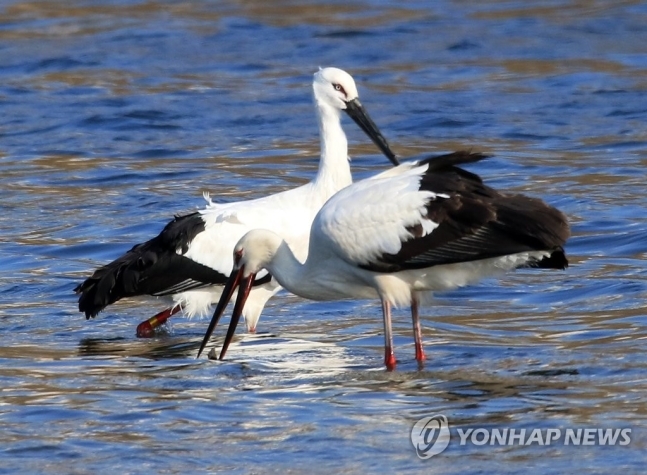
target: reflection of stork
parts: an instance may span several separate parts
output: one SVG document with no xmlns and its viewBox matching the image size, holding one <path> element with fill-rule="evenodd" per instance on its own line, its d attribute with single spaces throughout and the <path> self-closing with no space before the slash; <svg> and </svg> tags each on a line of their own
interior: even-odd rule
<svg viewBox="0 0 647 475">
<path fill-rule="evenodd" d="M 239 290 L 231 323 L 220 355 L 222 359 L 232 338 L 247 296 L 259 272 L 265 269 L 288 291 L 312 300 L 332 300 L 348 298 L 381 298 L 383 312 L 385 339 L 385 365 L 392 370 L 396 363 L 393 351 L 391 323 L 391 306 L 411 305 L 417 361 L 424 360 L 418 309 L 419 303 L 430 299 L 431 291 L 451 289 L 466 285 L 488 275 L 521 267 L 564 269 L 568 263 L 562 247 L 569 235 L 569 228 L 565 215 L 540 200 L 521 195 L 503 194 L 485 185 L 478 176 L 458 166 L 483 159 L 484 155 L 465 152 L 458 152 L 404 164 L 341 190 L 324 205 L 313 222 L 307 259 L 303 265 L 280 235 L 268 230 L 253 230 L 246 234 L 234 248 L 234 267 L 201 346 L 202 351 L 236 286 Z"/>
<path fill-rule="evenodd" d="M 313 181 L 301 187 L 259 199 L 223 204 L 210 203 L 204 210 L 176 218 L 168 224 L 158 236 L 144 243 L 135 246 L 123 256 L 95 271 L 93 275 L 74 290 L 79 294 L 79 309 L 88 318 L 96 316 L 105 307 L 123 298 L 147 294 L 156 296 L 173 295 L 174 305 L 139 325 L 137 331 L 138 336 L 152 336 L 154 328 L 162 324 L 172 315 L 183 308 L 189 316 L 207 314 L 212 303 L 218 300 L 233 264 L 232 255 L 233 246 L 247 231 L 260 227 L 278 232 L 289 242 L 297 256 L 304 259 L 307 251 L 310 225 L 320 207 L 336 192 L 352 183 L 347 151 L 347 140 L 339 122 L 342 109 L 358 124 L 388 158 L 397 166 L 398 162 L 386 141 L 359 102 L 356 86 L 351 76 L 340 69 L 326 67 L 314 75 L 313 87 L 321 137 L 321 157 L 318 173 Z M 243 311 L 248 330 L 253 332 L 265 304 L 280 288 L 276 281 L 264 272 L 254 281 L 252 292 Z"/>
</svg>

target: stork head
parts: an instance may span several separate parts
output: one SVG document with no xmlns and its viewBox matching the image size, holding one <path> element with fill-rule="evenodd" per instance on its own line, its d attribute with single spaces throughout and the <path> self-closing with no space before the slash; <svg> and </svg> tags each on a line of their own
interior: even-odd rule
<svg viewBox="0 0 647 475">
<path fill-rule="evenodd" d="M 233 272 L 241 272 L 241 278 L 246 279 L 256 274 L 269 265 L 272 261 L 283 241 L 283 239 L 273 232 L 261 229 L 257 229 L 248 232 L 238 242 L 234 249 L 234 267 Z"/>
<path fill-rule="evenodd" d="M 283 245 L 287 246 L 281 237 L 271 231 L 258 229 L 250 231 L 240 239 L 234 249 L 234 266 L 222 293 L 198 353 L 200 355 L 214 330 L 233 294 L 237 289 L 238 292 L 230 324 L 220 356 L 223 359 L 234 333 L 257 274 L 261 270 L 270 266 L 279 249 Z"/>
<path fill-rule="evenodd" d="M 344 110 L 371 139 L 391 162 L 397 166 L 399 162 L 389 145 L 358 99 L 358 92 L 353 78 L 346 72 L 337 68 L 328 67 L 320 70 L 314 74 L 313 88 L 315 100 L 318 106 L 323 109 L 331 109 L 335 111 Z"/>
<path fill-rule="evenodd" d="M 340 110 L 345 110 L 348 102 L 358 98 L 358 92 L 354 81 L 350 74 L 338 68 L 329 67 L 320 70 L 314 74 L 313 86 L 315 99 L 318 102 L 322 102 Z"/>
</svg>

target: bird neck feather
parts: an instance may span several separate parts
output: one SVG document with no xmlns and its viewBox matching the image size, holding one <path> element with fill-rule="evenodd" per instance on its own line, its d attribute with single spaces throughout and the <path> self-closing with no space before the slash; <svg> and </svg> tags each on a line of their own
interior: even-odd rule
<svg viewBox="0 0 647 475">
<path fill-rule="evenodd" d="M 347 139 L 340 122 L 340 110 L 334 108 L 327 104 L 320 102 L 316 103 L 319 113 L 319 125 L 321 141 L 321 156 L 318 173 L 315 179 L 315 185 L 324 187 L 329 190 L 330 196 L 339 190 L 352 183 L 352 179 L 348 157 L 348 152 Z"/>
</svg>

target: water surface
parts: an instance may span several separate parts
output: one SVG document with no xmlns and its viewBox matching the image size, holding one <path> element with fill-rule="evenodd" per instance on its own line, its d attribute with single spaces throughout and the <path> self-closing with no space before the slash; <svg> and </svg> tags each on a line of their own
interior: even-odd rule
<svg viewBox="0 0 647 475">
<path fill-rule="evenodd" d="M 410 472 L 476 473 L 481 472 L 642 472 L 645 460 L 646 371 L 647 221 L 644 172 L 647 159 L 647 6 L 640 2 L 422 2 L 415 1 L 317 2 L 106 2 L 5 1 L 0 7 L 0 305 L 1 473 L 190 472 Z M 494 156 L 470 168 L 494 186 L 540 197 L 568 214 L 574 233 L 566 248 L 572 265 L 564 272 L 519 272 L 438 296 L 436 304 L 422 310 L 428 362 L 422 370 L 415 363 L 408 311 L 397 311 L 394 326 L 398 371 L 383 371 L 381 311 L 376 301 L 314 303 L 283 293 L 268 304 L 256 335 L 239 334 L 224 363 L 194 358 L 207 322 L 177 318 L 153 340 L 136 339 L 134 326 L 166 305 L 153 298 L 124 300 L 89 322 L 77 311 L 73 288 L 95 268 L 156 234 L 173 215 L 203 207 L 203 190 L 224 200 L 258 197 L 307 182 L 317 170 L 318 139 L 309 83 L 319 65 L 345 68 L 356 78 L 363 103 L 401 157 L 470 147 Z M 428 461 L 418 460 L 408 434 L 419 417 L 446 414 L 453 431 L 459 428 L 632 428 L 629 446 L 461 446 L 454 431 L 448 450 Z M 389 166 L 351 121 L 345 121 L 356 180 Z"/>
</svg>

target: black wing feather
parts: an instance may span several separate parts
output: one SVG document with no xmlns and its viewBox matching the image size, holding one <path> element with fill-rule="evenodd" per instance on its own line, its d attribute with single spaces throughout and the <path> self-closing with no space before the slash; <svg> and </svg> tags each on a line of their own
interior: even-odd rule
<svg viewBox="0 0 647 475">
<path fill-rule="evenodd" d="M 438 224 L 437 228 L 424 237 L 421 224 L 408 228 L 411 238 L 403 243 L 399 252 L 395 254 L 384 254 L 375 262 L 361 266 L 367 269 L 382 272 L 393 272 L 490 258 L 529 251 L 552 251 L 551 256 L 539 262 L 528 262 L 528 266 L 540 267 L 565 268 L 568 264 L 562 247 L 570 234 L 567 219 L 561 212 L 540 200 L 520 195 L 502 194 L 484 184 L 479 176 L 459 168 L 460 164 L 471 163 L 484 159 L 486 155 L 467 152 L 458 152 L 422 160 L 419 164 L 430 164 L 420 181 L 420 189 L 448 196 L 449 198 L 437 197 L 426 204 L 426 218 Z"/>
<path fill-rule="evenodd" d="M 96 270 L 91 277 L 75 288 L 75 292 L 80 293 L 79 302 L 79 310 L 85 313 L 87 318 L 94 317 L 104 308 L 122 298 L 140 295 L 166 295 L 168 290 L 182 284 L 182 290 L 188 290 L 215 284 L 224 284 L 228 277 L 211 268 L 198 263 L 177 253 L 178 248 L 184 254 L 195 236 L 204 230 L 204 222 L 198 212 L 182 216 L 177 216 L 169 222 L 158 236 L 144 243 L 136 245 L 124 255 L 112 262 Z"/>
</svg>

